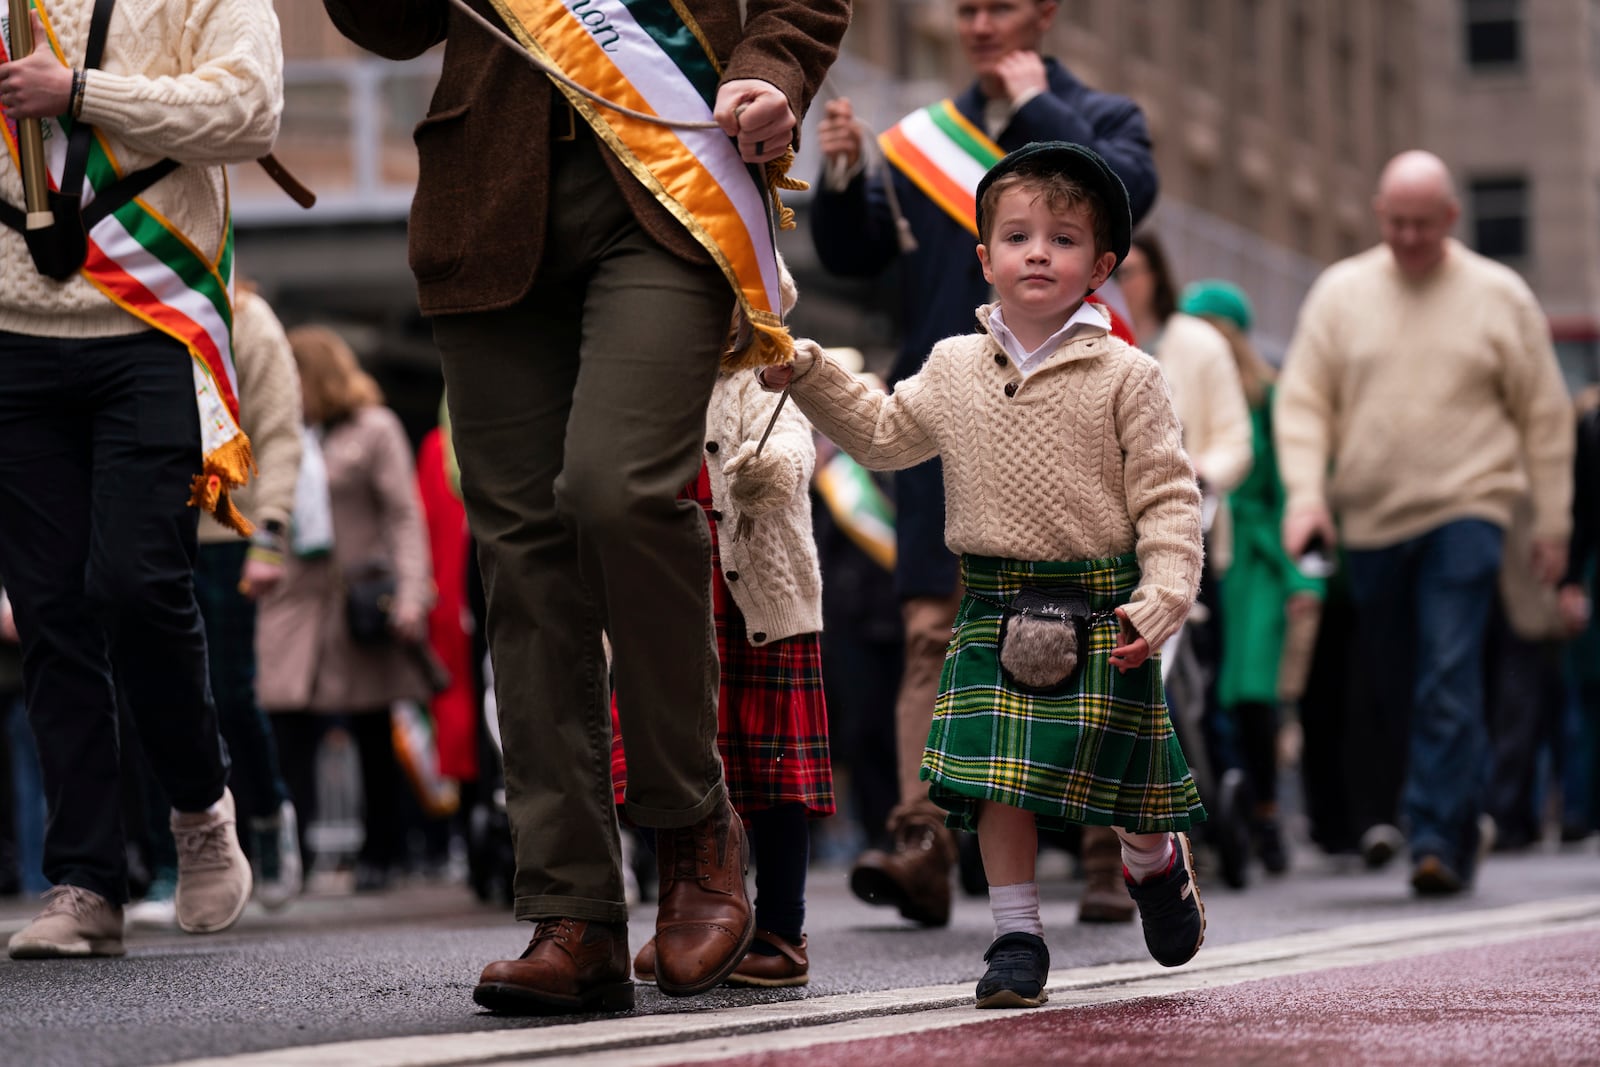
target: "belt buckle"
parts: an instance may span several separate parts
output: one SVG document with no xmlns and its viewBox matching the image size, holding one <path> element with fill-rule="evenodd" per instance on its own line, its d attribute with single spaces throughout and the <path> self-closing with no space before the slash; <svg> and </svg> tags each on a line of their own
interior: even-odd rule
<svg viewBox="0 0 1600 1067">
<path fill-rule="evenodd" d="M 562 131 L 557 131 L 552 134 L 552 140 L 556 142 L 574 142 L 577 138 L 577 122 L 576 111 L 571 102 L 564 97 L 560 97 L 559 102 L 565 114 L 566 120 L 566 129 Z"/>
</svg>

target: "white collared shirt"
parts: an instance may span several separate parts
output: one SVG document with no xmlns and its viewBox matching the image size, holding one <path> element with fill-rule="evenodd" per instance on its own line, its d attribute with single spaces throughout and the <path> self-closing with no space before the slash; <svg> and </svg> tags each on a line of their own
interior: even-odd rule
<svg viewBox="0 0 1600 1067">
<path fill-rule="evenodd" d="M 1089 327 L 1101 332 L 1108 332 L 1108 326 L 1104 313 L 1085 299 L 1061 327 L 1036 348 L 1030 351 L 1025 349 L 1003 320 L 1003 307 L 995 307 L 988 319 L 989 332 L 1013 360 L 1019 371 L 1025 378 L 1035 372 L 1058 347 L 1080 328 Z"/>
</svg>

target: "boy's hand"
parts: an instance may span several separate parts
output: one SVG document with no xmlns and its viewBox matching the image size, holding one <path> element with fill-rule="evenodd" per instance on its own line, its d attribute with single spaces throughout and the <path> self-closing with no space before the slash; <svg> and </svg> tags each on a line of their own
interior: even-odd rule
<svg viewBox="0 0 1600 1067">
<path fill-rule="evenodd" d="M 1149 658 L 1151 651 L 1148 641 L 1137 633 L 1124 609 L 1120 607 L 1114 610 L 1120 625 L 1122 644 L 1111 651 L 1110 663 L 1122 673 L 1140 666 Z"/>
<path fill-rule="evenodd" d="M 789 386 L 794 376 L 794 366 L 792 362 L 779 365 L 770 365 L 760 368 L 757 372 L 757 378 L 763 389 L 769 392 L 781 392 Z"/>
</svg>

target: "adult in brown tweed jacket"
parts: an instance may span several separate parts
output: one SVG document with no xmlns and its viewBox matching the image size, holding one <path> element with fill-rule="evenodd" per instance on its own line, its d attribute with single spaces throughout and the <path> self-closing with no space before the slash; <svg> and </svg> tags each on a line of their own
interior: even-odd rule
<svg viewBox="0 0 1600 1067">
<path fill-rule="evenodd" d="M 600 633 L 611 636 L 628 748 L 628 817 L 657 831 L 661 902 L 656 928 L 658 986 L 669 995 L 690 995 L 712 988 L 737 966 L 750 944 L 754 919 L 745 891 L 743 829 L 727 802 L 716 745 L 717 663 L 709 602 L 709 538 L 700 509 L 675 497 L 699 469 L 706 408 L 734 305 L 731 289 L 708 255 L 574 114 L 548 78 L 445 0 L 323 0 L 337 27 L 355 42 L 388 58 L 407 59 L 445 41 L 443 72 L 428 116 L 416 130 L 421 172 L 410 221 L 410 262 L 441 351 L 466 506 L 482 557 L 516 861 L 515 916 L 539 924 L 522 958 L 490 964 L 473 995 L 480 1005 L 503 1012 L 619 1010 L 633 1006 L 619 846 L 609 783 L 608 684 Z M 748 163 L 764 163 L 787 150 L 849 22 L 849 0 L 746 0 L 699 0 L 682 0 L 723 69 L 713 113 Z M 497 21 L 490 0 L 470 0 L 474 8 Z"/>
</svg>

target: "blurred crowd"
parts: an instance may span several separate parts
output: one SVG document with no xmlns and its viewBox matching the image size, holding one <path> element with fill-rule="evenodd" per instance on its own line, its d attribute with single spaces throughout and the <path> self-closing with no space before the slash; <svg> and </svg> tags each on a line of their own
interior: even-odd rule
<svg viewBox="0 0 1600 1067">
<path fill-rule="evenodd" d="M 415 452 L 377 386 L 336 332 L 316 325 L 284 332 L 259 296 L 242 299 L 238 340 L 244 403 L 263 471 L 258 498 L 282 497 L 288 536 L 280 559 L 220 529 L 204 537 L 197 579 L 245 848 L 256 868 L 256 899 L 281 908 L 303 890 L 377 892 L 407 878 L 465 882 L 482 898 L 510 900 L 512 871 L 479 581 L 444 409 Z M 1358 610 L 1340 548 L 1290 558 L 1280 534 L 1286 497 L 1274 453 L 1271 411 L 1278 372 L 1250 343 L 1254 316 L 1248 293 L 1220 278 L 1180 284 L 1153 233 L 1141 232 L 1118 276 L 1131 329 L 1167 370 L 1211 519 L 1205 591 L 1165 669 L 1173 714 L 1212 817 L 1199 833 L 1201 860 L 1233 888 L 1292 868 L 1297 850 L 1355 856 L 1375 868 L 1404 853 L 1405 728 L 1374 720 Z M 1575 523 L 1569 565 L 1553 587 L 1533 572 L 1531 506 L 1520 506 L 1507 538 L 1481 671 L 1489 749 L 1483 760 L 1482 849 L 1505 853 L 1582 842 L 1600 829 L 1600 632 L 1592 608 L 1600 529 L 1600 388 L 1589 386 L 1573 400 Z M 890 814 L 899 800 L 894 707 L 905 660 L 905 633 L 894 585 L 894 487 L 820 438 L 812 489 L 816 544 L 824 578 L 822 660 L 839 814 L 819 826 L 813 862 L 847 865 L 861 849 L 893 850 Z M 40 868 L 45 807 L 25 703 L 10 606 L 0 608 L 0 895 L 38 894 L 48 888 Z M 175 873 L 163 799 L 137 744 L 124 744 L 123 816 L 138 923 L 171 924 Z M 1117 911 L 1116 886 L 1080 862 L 1086 916 Z M 974 843 L 960 839 L 952 861 L 969 893 L 984 889 Z M 1054 843 L 1086 856 L 1093 830 Z"/>
</svg>

